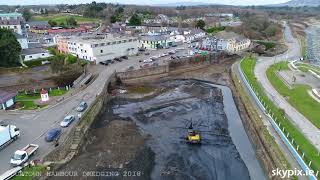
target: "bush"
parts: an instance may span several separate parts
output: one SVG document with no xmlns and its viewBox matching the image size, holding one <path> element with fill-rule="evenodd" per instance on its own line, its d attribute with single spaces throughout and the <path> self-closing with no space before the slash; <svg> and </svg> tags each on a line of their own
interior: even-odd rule
<svg viewBox="0 0 320 180">
<path fill-rule="evenodd" d="M 50 61 L 54 58 L 53 57 L 49 57 L 47 58 L 40 58 L 33 60 L 28 61 L 24 61 L 24 64 L 28 66 L 29 67 L 33 67 L 40 66 L 42 65 L 42 61 Z"/>
</svg>

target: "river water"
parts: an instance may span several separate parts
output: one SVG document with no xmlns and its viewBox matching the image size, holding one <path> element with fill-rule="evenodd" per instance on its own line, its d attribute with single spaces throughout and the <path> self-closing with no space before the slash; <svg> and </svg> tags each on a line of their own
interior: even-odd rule
<svg viewBox="0 0 320 180">
<path fill-rule="evenodd" d="M 314 63 L 315 64 L 320 65 L 320 25 L 313 25 L 306 29 L 306 48 L 307 58 L 310 63 Z"/>
<path fill-rule="evenodd" d="M 162 82 L 155 85 L 166 90 L 152 98 L 132 99 L 120 97 L 113 99 L 103 113 L 94 123 L 89 131 L 88 142 L 83 148 L 78 156 L 60 170 L 63 171 L 80 171 L 119 172 L 116 176 L 103 177 L 99 176 L 84 177 L 80 175 L 77 179 L 121 179 L 128 178 L 128 171 L 131 179 L 193 180 L 214 180 L 230 180 L 265 179 L 263 172 L 244 129 L 229 88 L 196 81 L 187 81 L 178 80 Z M 187 132 L 187 127 L 192 123 L 193 127 L 201 132 L 202 140 L 202 145 L 191 145 L 185 143 L 184 138 Z"/>
</svg>

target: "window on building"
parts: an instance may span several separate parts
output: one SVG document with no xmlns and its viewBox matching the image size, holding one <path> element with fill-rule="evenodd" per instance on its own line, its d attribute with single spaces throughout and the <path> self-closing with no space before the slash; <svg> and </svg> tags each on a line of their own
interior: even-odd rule
<svg viewBox="0 0 320 180">
<path fill-rule="evenodd" d="M 29 56 L 29 58 L 32 58 L 32 56 Z"/>
<path fill-rule="evenodd" d="M 85 53 L 88 51 L 84 50 Z"/>
<path fill-rule="evenodd" d="M 103 50 L 100 50 L 100 53 L 103 53 Z"/>
<path fill-rule="evenodd" d="M 44 54 L 41 55 L 44 56 Z"/>
<path fill-rule="evenodd" d="M 83 44 L 80 44 L 80 46 L 83 46 Z"/>
</svg>

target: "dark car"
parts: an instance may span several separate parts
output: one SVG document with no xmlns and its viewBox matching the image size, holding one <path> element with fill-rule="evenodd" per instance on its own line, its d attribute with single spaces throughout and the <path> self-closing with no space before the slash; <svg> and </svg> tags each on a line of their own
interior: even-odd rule
<svg viewBox="0 0 320 180">
<path fill-rule="evenodd" d="M 148 52 L 146 53 L 144 54 L 146 55 L 150 55 L 150 53 Z"/>
<path fill-rule="evenodd" d="M 45 139 L 47 142 L 51 142 L 59 138 L 59 136 L 61 133 L 61 129 L 59 128 L 56 128 L 49 130 L 46 135 L 45 138 Z"/>
<path fill-rule="evenodd" d="M 109 64 L 111 63 L 112 64 L 116 61 L 113 60 L 106 60 L 105 62 Z"/>
<path fill-rule="evenodd" d="M 114 61 L 122 62 L 123 61 L 119 58 L 114 58 Z"/>
<path fill-rule="evenodd" d="M 121 56 L 122 59 L 128 59 L 128 56 Z"/>
</svg>

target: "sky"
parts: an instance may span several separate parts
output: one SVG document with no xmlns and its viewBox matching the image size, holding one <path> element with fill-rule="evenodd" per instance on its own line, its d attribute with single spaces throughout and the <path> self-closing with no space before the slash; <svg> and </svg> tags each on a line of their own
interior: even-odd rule
<svg viewBox="0 0 320 180">
<path fill-rule="evenodd" d="M 171 3 L 178 2 L 197 2 L 214 3 L 218 4 L 239 5 L 257 5 L 274 4 L 283 3 L 288 1 L 290 0 L 205 0 L 207 1 L 199 0 L 95 0 L 97 2 L 117 3 L 122 4 L 140 4 L 144 5 L 161 4 Z M 29 5 L 50 4 L 72 4 L 89 3 L 93 1 L 93 0 L 0 0 L 0 5 Z"/>
</svg>

